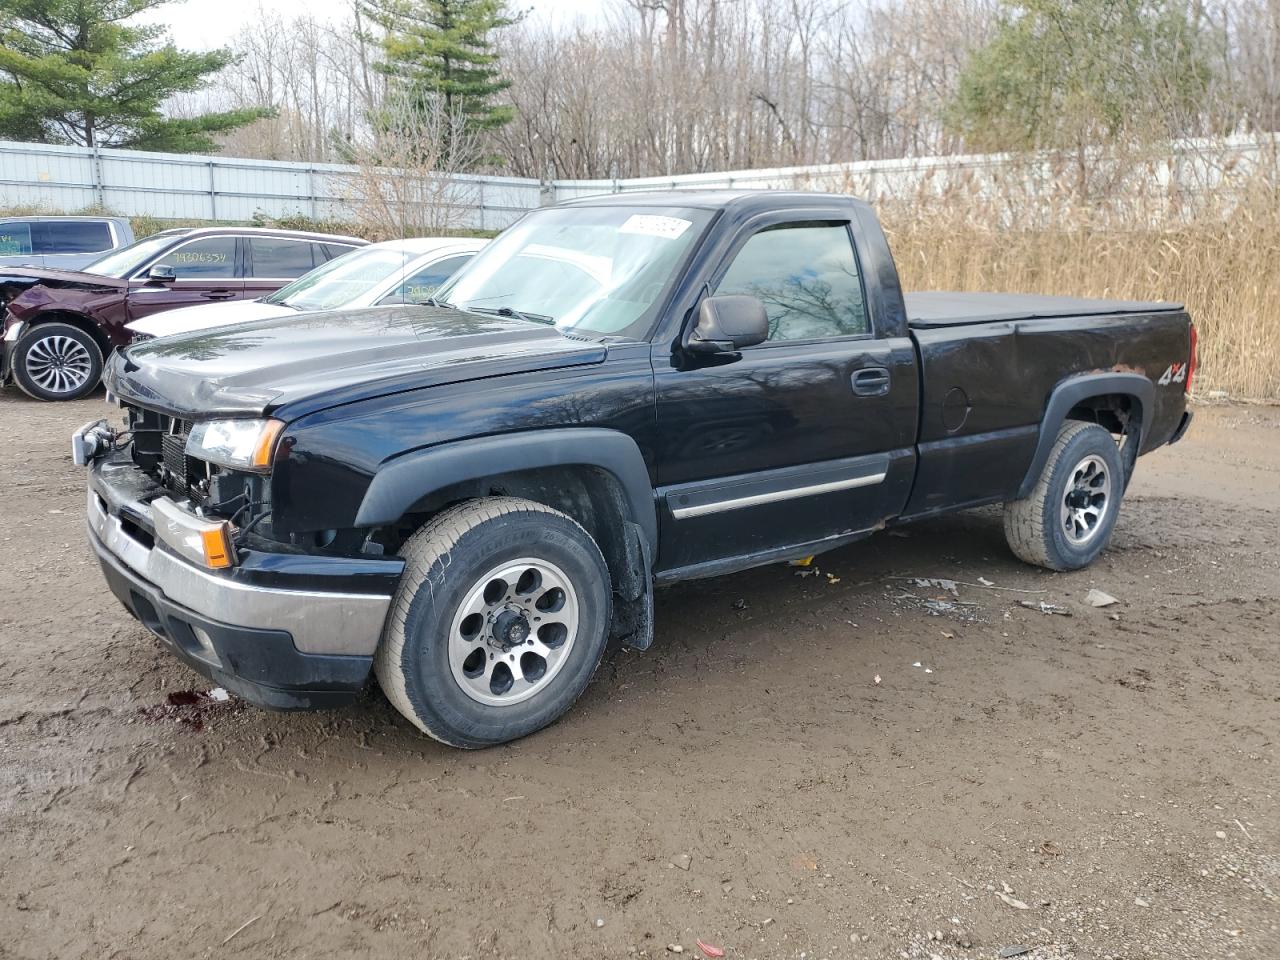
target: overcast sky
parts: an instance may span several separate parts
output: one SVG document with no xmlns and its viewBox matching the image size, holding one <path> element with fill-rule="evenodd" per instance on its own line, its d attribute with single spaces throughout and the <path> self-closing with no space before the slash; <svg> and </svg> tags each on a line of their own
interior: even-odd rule
<svg viewBox="0 0 1280 960">
<path fill-rule="evenodd" d="M 178 0 L 153 10 L 141 19 L 167 26 L 175 43 L 183 49 L 207 49 L 224 45 L 243 28 L 251 25 L 259 16 L 260 6 L 267 6 L 286 19 L 307 13 L 322 19 L 340 19 L 350 7 L 350 0 L 274 0 L 268 3 L 257 0 Z M 558 21 L 580 17 L 593 18 L 604 4 L 599 0 L 520 0 L 509 5 L 514 9 L 533 9 L 533 16 L 553 18 Z"/>
</svg>

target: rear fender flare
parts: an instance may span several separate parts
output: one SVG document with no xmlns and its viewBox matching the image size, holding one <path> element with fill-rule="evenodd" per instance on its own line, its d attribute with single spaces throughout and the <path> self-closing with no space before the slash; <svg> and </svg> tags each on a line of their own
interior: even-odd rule
<svg viewBox="0 0 1280 960">
<path fill-rule="evenodd" d="M 1050 394 L 1041 423 L 1037 446 L 1029 468 L 1017 492 L 1017 500 L 1028 496 L 1040 476 L 1061 427 L 1072 408 L 1089 399 L 1110 395 L 1121 395 L 1131 397 L 1139 415 L 1139 433 L 1134 439 L 1138 451 L 1142 451 L 1142 441 L 1149 424 L 1149 413 L 1153 408 L 1154 386 L 1148 377 L 1136 373 L 1110 372 L 1076 376 L 1059 383 Z"/>
<path fill-rule="evenodd" d="M 630 517 L 645 538 L 650 556 L 657 554 L 657 517 L 653 490 L 648 469 L 639 448 L 632 438 L 615 430 L 586 427 L 544 430 L 489 436 L 446 443 L 404 454 L 384 464 L 376 473 L 360 505 L 354 524 L 359 527 L 376 527 L 395 523 L 426 495 L 458 483 L 523 470 L 563 466 L 588 466 L 607 472 L 619 483 Z"/>
</svg>

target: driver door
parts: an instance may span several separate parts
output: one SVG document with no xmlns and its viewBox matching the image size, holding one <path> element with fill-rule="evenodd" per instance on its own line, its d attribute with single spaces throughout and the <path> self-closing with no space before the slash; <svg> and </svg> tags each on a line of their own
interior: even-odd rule
<svg viewBox="0 0 1280 960">
<path fill-rule="evenodd" d="M 177 245 L 141 271 L 130 282 L 128 313 L 132 320 L 175 308 L 243 298 L 245 287 L 240 266 L 240 241 L 238 237 L 222 235 L 197 238 Z M 147 278 L 147 271 L 156 266 L 170 267 L 174 272 L 174 279 L 170 281 L 152 281 Z"/>
<path fill-rule="evenodd" d="M 872 529 L 902 510 L 911 487 L 918 388 L 914 351 L 909 337 L 881 335 L 868 303 L 855 244 L 855 226 L 846 218 L 791 220 L 768 217 L 746 227 L 707 283 L 712 295 L 750 295 L 764 302 L 769 321 L 768 340 L 737 352 L 704 357 L 655 355 L 662 535 L 661 568 L 711 573 L 820 549 Z"/>
</svg>

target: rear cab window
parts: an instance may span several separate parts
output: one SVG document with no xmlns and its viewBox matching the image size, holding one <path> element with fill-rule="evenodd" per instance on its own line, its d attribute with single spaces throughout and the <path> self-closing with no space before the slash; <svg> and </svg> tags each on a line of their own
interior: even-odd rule
<svg viewBox="0 0 1280 960">
<path fill-rule="evenodd" d="M 848 224 L 820 221 L 784 223 L 765 227 L 750 237 L 736 254 L 716 290 L 717 295 L 750 295 L 764 303 L 769 320 L 769 341 L 806 340 L 868 335 L 870 331 L 869 315 Z"/>
</svg>

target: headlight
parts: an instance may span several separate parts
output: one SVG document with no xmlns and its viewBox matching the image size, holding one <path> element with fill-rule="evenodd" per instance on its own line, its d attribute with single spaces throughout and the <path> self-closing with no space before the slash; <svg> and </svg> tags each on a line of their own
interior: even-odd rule
<svg viewBox="0 0 1280 960">
<path fill-rule="evenodd" d="M 194 424 L 186 443 L 186 455 L 234 469 L 261 472 L 270 470 L 277 440 L 285 424 L 277 420 L 251 420 L 231 419 L 205 421 Z"/>
</svg>

